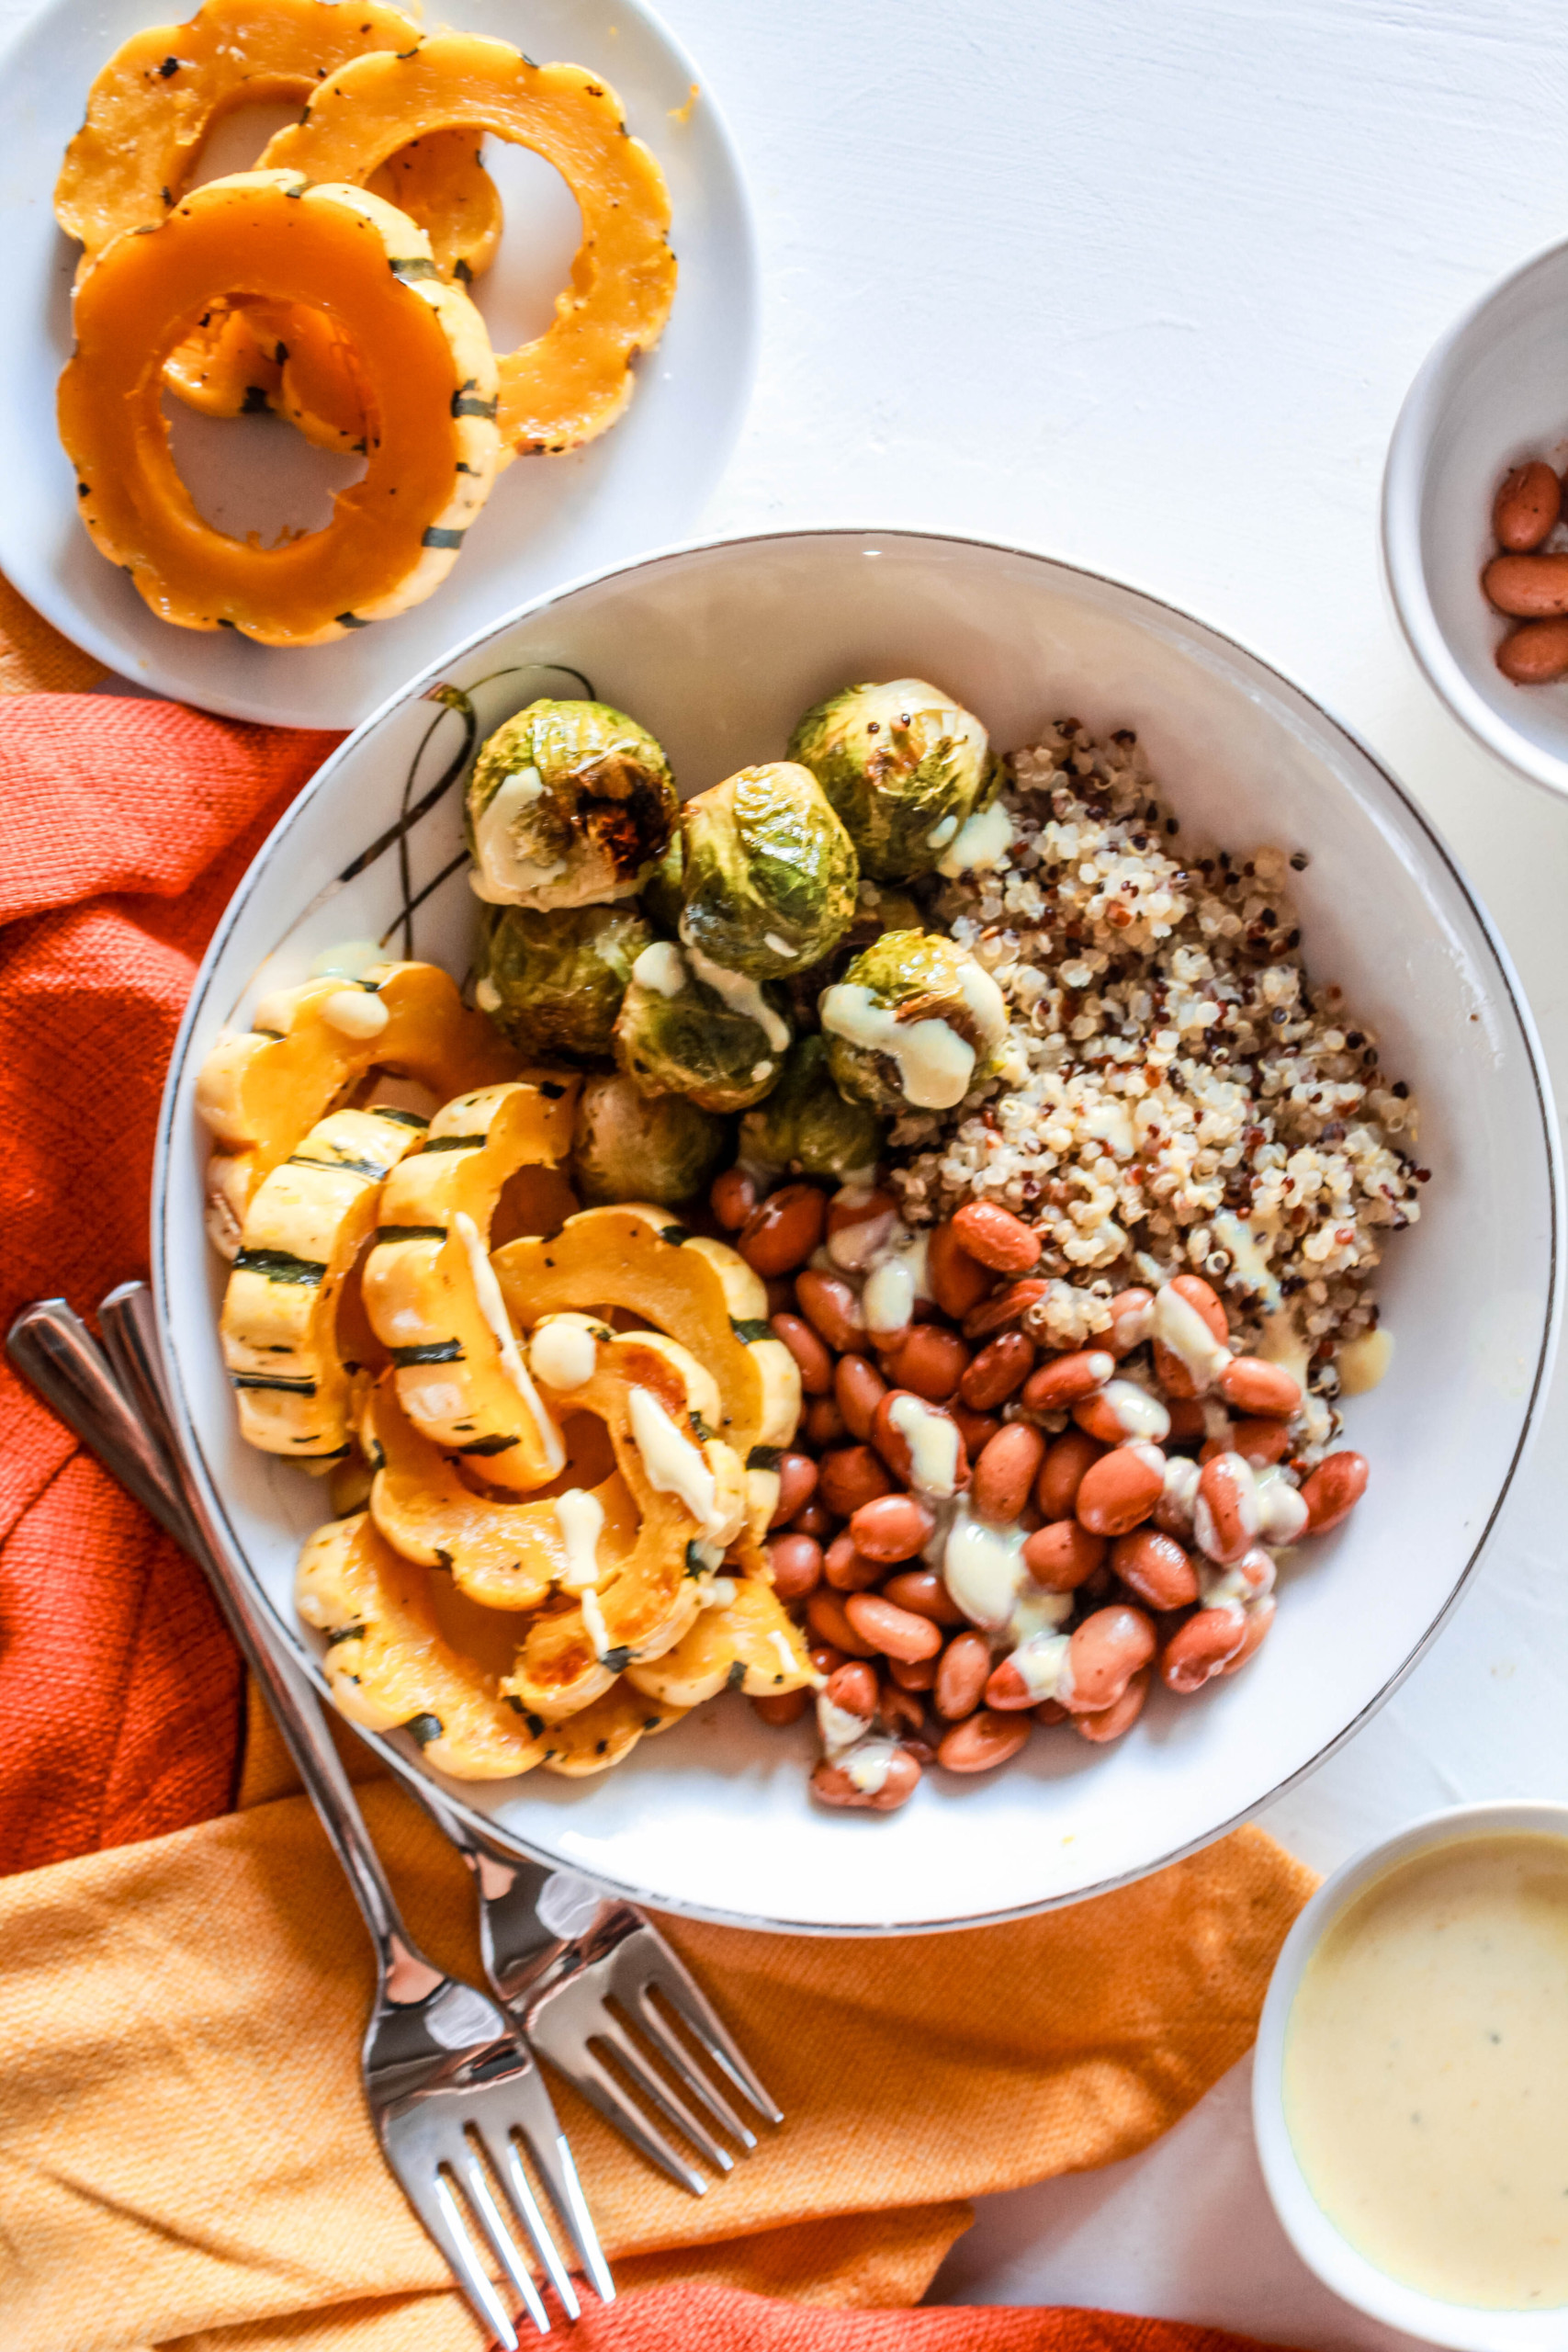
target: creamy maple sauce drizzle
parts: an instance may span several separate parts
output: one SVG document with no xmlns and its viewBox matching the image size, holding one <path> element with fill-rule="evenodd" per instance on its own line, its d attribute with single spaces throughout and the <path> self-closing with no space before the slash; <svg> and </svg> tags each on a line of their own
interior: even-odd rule
<svg viewBox="0 0 1568 2352">
<path fill-rule="evenodd" d="M 1386 2274 L 1440 2300 L 1490 2309 L 1547 2310 L 1568 2303 L 1568 1839 L 1526 1832 L 1465 1838 L 1393 1867 L 1354 1899 L 1328 1929 L 1304 1970 L 1289 2018 L 1283 2072 L 1284 2119 L 1314 2199 L 1350 2244 Z"/>
</svg>

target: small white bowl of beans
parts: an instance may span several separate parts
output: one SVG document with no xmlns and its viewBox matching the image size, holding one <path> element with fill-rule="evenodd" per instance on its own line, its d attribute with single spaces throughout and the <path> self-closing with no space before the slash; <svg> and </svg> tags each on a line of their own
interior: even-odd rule
<svg viewBox="0 0 1568 2352">
<path fill-rule="evenodd" d="M 1411 387 L 1391 440 L 1383 487 L 1382 541 L 1387 577 L 1402 629 L 1428 682 L 1472 734 L 1517 770 L 1553 791 L 1568 794 L 1568 528 L 1562 479 L 1568 465 L 1568 243 L 1535 256 L 1483 296 L 1436 345 Z"/>
</svg>

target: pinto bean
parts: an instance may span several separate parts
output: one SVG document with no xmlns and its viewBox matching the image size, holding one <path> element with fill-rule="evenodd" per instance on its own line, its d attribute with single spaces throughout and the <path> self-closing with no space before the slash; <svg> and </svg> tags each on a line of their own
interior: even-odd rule
<svg viewBox="0 0 1568 2352">
<path fill-rule="evenodd" d="M 957 1424 L 964 1441 L 967 1458 L 974 1461 L 1003 1425 L 998 1417 L 973 1411 L 959 1399 L 954 1399 L 946 1408 Z"/>
<path fill-rule="evenodd" d="M 861 1442 L 869 1441 L 876 1407 L 888 1385 L 880 1374 L 863 1354 L 840 1355 L 834 1371 L 834 1396 L 850 1434 Z"/>
<path fill-rule="evenodd" d="M 970 1351 L 957 1333 L 937 1324 L 915 1324 L 895 1351 L 889 1368 L 897 1384 L 932 1402 L 945 1403 L 954 1396 L 970 1362 Z"/>
<path fill-rule="evenodd" d="M 857 1294 L 844 1279 L 806 1268 L 795 1277 L 795 1295 L 801 1313 L 836 1354 L 868 1352 L 870 1342 Z"/>
<path fill-rule="evenodd" d="M 937 1226 L 931 1233 L 927 1254 L 927 1276 L 935 1303 L 955 1322 L 960 1323 L 991 1291 L 995 1277 L 964 1250 L 955 1232 L 952 1220 Z"/>
<path fill-rule="evenodd" d="M 834 1264 L 854 1272 L 862 1270 L 886 1241 L 900 1220 L 898 1201 L 888 1192 L 874 1190 L 847 1199 L 841 1191 L 829 1202 L 826 1222 L 827 1252 Z"/>
<path fill-rule="evenodd" d="M 1505 554 L 1493 559 L 1484 568 L 1480 578 L 1483 592 L 1496 609 L 1508 616 L 1532 620 L 1568 615 L 1568 554 Z"/>
<path fill-rule="evenodd" d="M 778 1464 L 779 1498 L 772 1524 L 779 1525 L 791 1519 L 810 1501 L 818 1484 L 818 1464 L 810 1456 L 791 1450 L 781 1454 Z"/>
<path fill-rule="evenodd" d="M 827 1644 L 848 1658 L 869 1658 L 877 1655 L 876 1645 L 861 1635 L 846 1614 L 844 1603 L 837 1593 L 822 1586 L 810 1595 L 806 1605 L 807 1625 L 819 1642 Z"/>
<path fill-rule="evenodd" d="M 1075 1590 L 1099 1567 L 1106 1554 L 1106 1539 L 1081 1527 L 1076 1519 L 1066 1519 L 1048 1525 L 1029 1535 L 1022 1548 L 1023 1562 L 1034 1582 L 1049 1591 L 1060 1593 Z"/>
<path fill-rule="evenodd" d="M 1193 1529 L 1199 1547 L 1210 1559 L 1225 1566 L 1240 1559 L 1256 1542 L 1260 1528 L 1256 1482 L 1251 1466 L 1237 1453 L 1226 1452 L 1201 1466 L 1194 1506 Z"/>
<path fill-rule="evenodd" d="M 1031 1309 L 1039 1305 L 1048 1294 L 1050 1284 L 1045 1279 L 1030 1277 L 1013 1283 L 996 1295 L 985 1299 L 964 1317 L 962 1327 L 964 1338 L 974 1342 L 992 1336 L 1002 1329 L 1021 1327 Z"/>
<path fill-rule="evenodd" d="M 1499 671 L 1514 684 L 1529 684 L 1553 683 L 1568 673 L 1568 618 L 1559 617 L 1525 622 L 1510 630 L 1496 647 L 1494 659 Z"/>
<path fill-rule="evenodd" d="M 1003 1427 L 989 1441 L 975 1464 L 970 1494 L 971 1508 L 979 1518 L 997 1527 L 1012 1525 L 1027 1503 L 1047 1444 L 1042 1433 L 1028 1423 L 1020 1421 Z"/>
<path fill-rule="evenodd" d="M 1048 1412 L 1067 1408 L 1104 1385 L 1114 1374 L 1115 1360 L 1106 1350 L 1091 1349 L 1057 1356 L 1033 1372 L 1024 1385 L 1021 1400 L 1031 1412 Z"/>
<path fill-rule="evenodd" d="M 1239 1671 L 1258 1652 L 1267 1636 L 1275 1616 L 1276 1603 L 1272 1595 L 1262 1595 L 1246 1608 L 1246 1630 L 1241 1645 L 1220 1669 L 1222 1677 L 1228 1677 Z"/>
<path fill-rule="evenodd" d="M 740 1229 L 737 1248 L 754 1271 L 767 1279 L 787 1274 L 805 1265 L 822 1240 L 827 1213 L 826 1195 L 814 1184 L 793 1182 L 773 1193 L 758 1204 Z"/>
<path fill-rule="evenodd" d="M 946 1731 L 936 1750 L 936 1763 L 948 1771 L 969 1774 L 994 1769 L 1017 1756 L 1027 1743 L 1032 1727 L 1028 1713 L 1002 1714 L 983 1708 Z"/>
<path fill-rule="evenodd" d="M 1561 514 L 1562 492 L 1558 477 L 1551 466 L 1539 458 L 1510 469 L 1497 490 L 1493 511 L 1494 531 L 1501 548 L 1510 553 L 1529 553 L 1542 545 Z"/>
<path fill-rule="evenodd" d="M 886 1573 L 884 1565 L 864 1556 L 858 1551 L 847 1529 L 833 1539 L 824 1555 L 824 1576 L 827 1583 L 836 1591 L 846 1592 L 868 1589 L 879 1584 Z"/>
<path fill-rule="evenodd" d="M 1185 1548 L 1172 1537 L 1146 1525 L 1117 1539 L 1111 1555 L 1112 1571 L 1135 1597 L 1153 1610 L 1163 1611 L 1187 1607 L 1199 1598 L 1198 1575 Z"/>
<path fill-rule="evenodd" d="M 900 1486 L 916 1485 L 913 1450 L 907 1435 L 896 1425 L 895 1413 L 902 1399 L 912 1397 L 912 1392 L 890 1388 L 879 1404 L 874 1424 L 873 1443 Z M 923 1416 L 953 1426 L 957 1441 L 953 1492 L 968 1486 L 970 1474 L 966 1448 L 950 1412 L 923 1399 L 914 1399 Z"/>
<path fill-rule="evenodd" d="M 1236 1452 L 1256 1469 L 1279 1463 L 1290 1450 L 1291 1441 L 1284 1424 L 1277 1419 L 1245 1418 L 1234 1420 L 1225 1442 L 1214 1443 L 1213 1452 L 1228 1450 Z M 1206 1446 L 1201 1459 L 1213 1459 L 1213 1454 Z"/>
<path fill-rule="evenodd" d="M 892 1659 L 887 1661 L 889 1674 L 896 1684 L 902 1690 L 923 1692 L 931 1690 L 937 1679 L 939 1661 L 935 1657 L 913 1661 Z"/>
<path fill-rule="evenodd" d="M 742 1169 L 734 1166 L 715 1179 L 710 1190 L 709 1200 L 716 1219 L 724 1229 L 735 1232 L 744 1227 L 757 1206 L 758 1188 L 755 1179 Z"/>
<path fill-rule="evenodd" d="M 826 1679 L 840 1666 L 845 1662 L 845 1654 L 832 1645 L 818 1641 L 808 1646 L 808 1655 L 814 1672 Z"/>
<path fill-rule="evenodd" d="M 840 1519 L 848 1520 L 863 1504 L 894 1491 L 894 1483 L 875 1453 L 866 1444 L 852 1444 L 825 1453 L 819 1464 L 818 1494 L 825 1507 Z"/>
<path fill-rule="evenodd" d="M 1164 1487 L 1165 1458 L 1156 1446 L 1134 1441 L 1105 1453 L 1087 1469 L 1077 1493 L 1076 1516 L 1090 1532 L 1111 1537 L 1127 1532 L 1149 1516 L 1160 1498 Z"/>
<path fill-rule="evenodd" d="M 964 1613 L 953 1600 L 942 1576 L 933 1570 L 910 1567 L 886 1578 L 882 1587 L 883 1596 L 893 1603 L 945 1628 L 964 1624 Z"/>
<path fill-rule="evenodd" d="M 790 1531 L 809 1536 L 820 1543 L 826 1541 L 833 1532 L 835 1522 L 833 1518 L 814 1497 L 795 1514 L 789 1523 Z"/>
<path fill-rule="evenodd" d="M 916 1659 L 935 1656 L 942 1646 L 941 1631 L 931 1621 L 870 1592 L 852 1593 L 844 1604 L 846 1616 L 863 1640 L 874 1643 L 877 1651 L 886 1657 Z"/>
<path fill-rule="evenodd" d="M 1027 1272 L 1038 1262 L 1041 1253 L 1041 1238 L 1027 1223 L 997 1204 L 972 1200 L 956 1212 L 952 1221 L 955 1239 L 973 1260 L 994 1272 L 1015 1276 Z"/>
<path fill-rule="evenodd" d="M 1240 1355 L 1232 1358 L 1222 1371 L 1217 1385 L 1224 1398 L 1238 1412 L 1253 1416 L 1287 1419 L 1300 1410 L 1303 1398 L 1301 1385 L 1285 1366 L 1251 1356 Z"/>
<path fill-rule="evenodd" d="M 1087 1471 L 1108 1451 L 1100 1442 L 1074 1428 L 1056 1439 L 1049 1447 L 1036 1481 L 1035 1498 L 1047 1522 L 1070 1517 L 1075 1511 L 1078 1491 Z"/>
<path fill-rule="evenodd" d="M 1141 1384 L 1127 1378 L 1111 1379 L 1102 1389 L 1076 1402 L 1072 1409 L 1075 1423 L 1103 1442 L 1114 1445 L 1133 1437 L 1160 1443 L 1169 1435 L 1170 1413 L 1162 1400 Z"/>
<path fill-rule="evenodd" d="M 1054 1699 L 1040 1701 L 1030 1712 L 1033 1720 L 1047 1727 L 1074 1720 L 1060 1702 Z"/>
<path fill-rule="evenodd" d="M 1113 1296 L 1110 1303 L 1111 1329 L 1098 1341 L 1119 1359 L 1150 1338 L 1153 1326 L 1154 1293 L 1144 1286 L 1134 1286 Z"/>
<path fill-rule="evenodd" d="M 1201 1609 L 1183 1622 L 1164 1646 L 1158 1666 L 1163 1681 L 1173 1692 L 1188 1696 L 1222 1671 L 1241 1649 L 1247 1632 L 1246 1613 L 1238 1604 L 1230 1603 L 1219 1607 Z"/>
<path fill-rule="evenodd" d="M 846 1713 L 869 1720 L 875 1713 L 879 1692 L 878 1678 L 873 1667 L 863 1660 L 852 1659 L 837 1668 L 829 1679 L 823 1695 L 830 1703 Z"/>
<path fill-rule="evenodd" d="M 934 1532 L 937 1520 L 928 1506 L 911 1495 L 887 1495 L 864 1505 L 852 1515 L 848 1532 L 855 1547 L 867 1560 L 889 1564 L 904 1562 L 919 1554 Z"/>
<path fill-rule="evenodd" d="M 1228 1343 L 1228 1326 L 1224 1305 L 1211 1284 L 1198 1275 L 1183 1274 L 1174 1278 L 1169 1287 L 1200 1315 L 1213 1339 L 1222 1345 Z M 1189 1367 L 1178 1354 L 1156 1340 L 1153 1351 L 1154 1372 L 1167 1396 L 1190 1400 L 1199 1390 Z"/>
<path fill-rule="evenodd" d="M 1072 1633 L 1067 1657 L 1068 1673 L 1058 1694 L 1072 1713 L 1100 1712 L 1121 1697 L 1129 1679 L 1154 1657 L 1157 1639 L 1153 1621 L 1143 1610 L 1126 1605 L 1114 1605 L 1093 1612 Z"/>
<path fill-rule="evenodd" d="M 753 1696 L 749 1702 L 761 1720 L 775 1727 L 789 1726 L 802 1718 L 811 1705 L 813 1694 L 809 1689 L 803 1686 L 788 1692 Z"/>
<path fill-rule="evenodd" d="M 1105 1710 L 1072 1715 L 1073 1727 L 1079 1736 L 1094 1744 L 1106 1744 L 1122 1736 L 1134 1723 L 1144 1708 L 1152 1679 L 1152 1669 L 1145 1668 L 1131 1677 L 1120 1697 Z"/>
<path fill-rule="evenodd" d="M 1365 1491 L 1370 1473 L 1366 1458 L 1351 1449 L 1326 1456 L 1307 1476 L 1301 1490 L 1308 1510 L 1306 1533 L 1314 1535 L 1326 1532 L 1342 1522 Z"/>
<path fill-rule="evenodd" d="M 773 1334 L 785 1345 L 799 1369 L 802 1386 L 807 1396 L 826 1396 L 832 1386 L 833 1359 L 821 1339 L 805 1319 L 789 1313 L 774 1313 L 770 1319 Z"/>
<path fill-rule="evenodd" d="M 870 1791 L 860 1788 L 842 1765 L 822 1761 L 814 1769 L 810 1782 L 812 1793 L 821 1802 L 840 1808 L 872 1810 L 884 1813 L 899 1808 L 912 1794 L 921 1777 L 921 1764 L 906 1747 L 894 1747 L 881 1787 Z"/>
<path fill-rule="evenodd" d="M 959 1395 L 964 1404 L 977 1413 L 988 1413 L 1015 1393 L 1032 1368 L 1036 1352 L 1033 1342 L 1021 1331 L 1005 1331 L 987 1344 L 967 1366 L 959 1383 Z"/>
<path fill-rule="evenodd" d="M 794 1532 L 774 1537 L 766 1547 L 777 1598 L 787 1603 L 806 1598 L 822 1581 L 823 1557 L 821 1544 L 810 1536 Z"/>
<path fill-rule="evenodd" d="M 942 1652 L 934 1687 L 934 1703 L 938 1713 L 947 1721 L 959 1721 L 969 1715 L 979 1706 L 991 1668 L 990 1649 L 982 1634 L 972 1631 L 957 1633 Z"/>
<path fill-rule="evenodd" d="M 1174 1455 L 1168 1458 L 1161 1495 L 1152 1514 L 1154 1524 L 1167 1534 L 1187 1542 L 1192 1536 L 1195 1505 L 1201 1472 L 1199 1464 L 1185 1457 Z"/>
<path fill-rule="evenodd" d="M 1172 1443 L 1185 1442 L 1203 1438 L 1207 1428 L 1207 1419 L 1203 1403 L 1199 1399 L 1168 1397 L 1166 1401 L 1170 1425 L 1168 1435 Z"/>
<path fill-rule="evenodd" d="M 926 1712 L 920 1696 L 890 1680 L 884 1683 L 879 1699 L 877 1713 L 884 1729 L 894 1738 L 919 1737 L 926 1728 Z"/>
</svg>

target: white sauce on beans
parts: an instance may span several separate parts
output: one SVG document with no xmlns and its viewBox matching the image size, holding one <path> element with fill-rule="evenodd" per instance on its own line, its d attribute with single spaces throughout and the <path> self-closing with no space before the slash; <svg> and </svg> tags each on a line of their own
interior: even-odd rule
<svg viewBox="0 0 1568 2352">
<path fill-rule="evenodd" d="M 1076 1599 L 1074 1593 L 1050 1593 L 1033 1585 L 1032 1579 L 1025 1577 L 1023 1589 L 1018 1594 L 1006 1626 L 1006 1638 L 1014 1648 L 1042 1634 L 1057 1631 L 1073 1613 Z"/>
<path fill-rule="evenodd" d="M 883 1254 L 894 1235 L 908 1233 L 895 1209 L 889 1208 L 879 1214 L 839 1227 L 829 1234 L 826 1244 L 829 1259 L 840 1271 L 864 1272 Z M 864 1204 L 858 1201 L 844 1202 L 842 1191 L 834 1199 L 832 1206 L 854 1207 Z"/>
<path fill-rule="evenodd" d="M 555 1511 L 567 1557 L 567 1569 L 559 1580 L 563 1590 L 581 1593 L 597 1585 L 599 1575 L 597 1545 L 604 1522 L 604 1509 L 595 1495 L 579 1488 L 570 1488 L 555 1498 Z"/>
<path fill-rule="evenodd" d="M 1230 1358 L 1230 1350 L 1216 1340 L 1201 1313 L 1168 1283 L 1156 1294 L 1152 1337 L 1180 1361 L 1200 1394 L 1213 1385 Z"/>
<path fill-rule="evenodd" d="M 649 1390 L 634 1385 L 629 1388 L 627 1407 L 633 1438 L 641 1455 L 650 1483 L 658 1491 L 675 1494 L 703 1527 L 711 1531 L 717 1524 L 716 1479 L 697 1445 L 682 1432 L 660 1401 Z"/>
<path fill-rule="evenodd" d="M 1201 1472 L 1198 1462 L 1180 1455 L 1170 1455 L 1167 1460 L 1160 1509 L 1165 1514 L 1180 1521 L 1187 1529 L 1190 1530 Z"/>
<path fill-rule="evenodd" d="M 915 1396 L 902 1396 L 893 1400 L 888 1412 L 889 1422 L 908 1446 L 910 1454 L 910 1483 L 917 1493 L 946 1499 L 955 1493 L 960 1440 L 957 1427 L 951 1418 Z"/>
<path fill-rule="evenodd" d="M 840 1707 L 824 1694 L 818 1695 L 816 1705 L 818 1728 L 824 1750 L 829 1758 L 835 1759 L 861 1740 L 865 1734 L 867 1719 Z"/>
<path fill-rule="evenodd" d="M 686 986 L 687 972 L 680 949 L 672 943 L 660 940 L 644 949 L 634 961 L 630 976 L 635 985 L 671 1000 L 679 996 Z"/>
<path fill-rule="evenodd" d="M 546 1318 L 533 1333 L 529 1345 L 529 1356 L 533 1373 L 547 1386 L 564 1394 L 583 1386 L 592 1376 L 597 1362 L 596 1343 L 592 1332 L 579 1319 L 563 1317 Z"/>
<path fill-rule="evenodd" d="M 998 1630 L 1008 1624 L 1019 1597 L 1032 1581 L 1021 1557 L 1026 1536 L 1021 1527 L 997 1528 L 975 1518 L 962 1500 L 954 1513 L 942 1553 L 942 1573 L 951 1597 L 971 1623 L 986 1630 Z"/>
<path fill-rule="evenodd" d="M 897 1749 L 897 1744 L 887 1740 L 866 1740 L 841 1759 L 841 1768 L 857 1791 L 867 1795 L 878 1794 L 886 1785 Z"/>
<path fill-rule="evenodd" d="M 475 822 L 475 870 L 468 878 L 475 895 L 489 904 L 517 901 L 558 878 L 567 869 L 564 858 L 542 863 L 525 857 L 513 836 L 514 827 L 526 809 L 543 797 L 545 786 L 537 768 L 528 765 L 505 777 Z"/>
<path fill-rule="evenodd" d="M 1293 1542 L 1306 1525 L 1309 1508 L 1281 1464 L 1271 1464 L 1255 1472 L 1260 1537 L 1266 1544 L 1283 1546 Z"/>
<path fill-rule="evenodd" d="M 733 1012 L 755 1023 L 763 1033 L 770 1048 L 781 1055 L 791 1042 L 788 1023 L 768 1004 L 759 982 L 748 976 L 737 973 L 714 963 L 686 939 L 685 945 L 687 958 L 697 978 L 719 995 Z"/>
<path fill-rule="evenodd" d="M 467 1256 L 477 1303 L 496 1343 L 502 1369 L 518 1394 L 534 1422 L 549 1478 L 557 1476 L 566 1463 L 566 1448 L 558 1428 L 540 1397 L 519 1351 L 507 1314 L 498 1282 L 475 1224 L 466 1212 L 457 1212 L 453 1227 L 462 1243 Z"/>
<path fill-rule="evenodd" d="M 1168 1435 L 1170 1424 L 1169 1413 L 1160 1399 L 1137 1383 L 1125 1378 L 1113 1378 L 1100 1391 L 1100 1402 L 1113 1413 L 1125 1437 L 1159 1442 Z"/>
<path fill-rule="evenodd" d="M 1070 1636 L 1058 1631 L 1035 1634 L 1013 1650 L 1007 1661 L 1019 1674 L 1034 1702 L 1048 1699 L 1066 1699 L 1072 1695 L 1073 1680 L 1069 1660 Z"/>
</svg>

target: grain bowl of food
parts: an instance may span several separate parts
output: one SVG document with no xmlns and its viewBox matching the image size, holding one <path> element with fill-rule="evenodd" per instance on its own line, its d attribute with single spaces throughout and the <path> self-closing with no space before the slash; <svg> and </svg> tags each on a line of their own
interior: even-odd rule
<svg viewBox="0 0 1568 2352">
<path fill-rule="evenodd" d="M 1035 555 L 932 535 L 837 529 L 683 548 L 581 582 L 518 612 L 414 682 L 334 754 L 262 852 L 213 941 L 178 1042 L 164 1106 L 154 1213 L 155 1280 L 183 1442 L 218 1534 L 342 1712 L 502 1838 L 667 1908 L 814 1932 L 958 1926 L 1079 1899 L 1202 1845 L 1322 1759 L 1408 1671 L 1471 1574 L 1528 1441 L 1556 1331 L 1559 1209 L 1554 1121 L 1529 1012 L 1482 910 L 1418 812 L 1365 750 L 1303 693 L 1207 627 L 1129 588 Z"/>
</svg>

